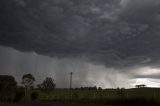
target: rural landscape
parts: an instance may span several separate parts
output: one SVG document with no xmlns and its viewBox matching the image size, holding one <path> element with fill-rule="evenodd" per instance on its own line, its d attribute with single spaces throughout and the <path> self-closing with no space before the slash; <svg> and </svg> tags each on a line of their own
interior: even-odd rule
<svg viewBox="0 0 160 106">
<path fill-rule="evenodd" d="M 0 106 L 160 106 L 160 0 L 0 0 Z"/>
<path fill-rule="evenodd" d="M 148 88 L 143 86 L 143 85 L 137 88 L 125 89 L 126 88 L 108 89 L 102 89 L 101 87 L 97 88 L 96 86 L 94 87 L 90 87 L 70 88 L 56 88 L 56 84 L 54 83 L 54 79 L 52 78 L 47 77 L 42 83 L 37 85 L 37 87 L 34 87 L 33 84 L 35 82 L 35 78 L 31 74 L 27 74 L 22 77 L 22 86 L 18 86 L 16 81 L 15 81 L 14 77 L 5 75 L 1 75 L 0 78 L 0 105 L 5 106 L 6 104 L 7 103 L 11 105 L 26 106 L 33 105 L 43 104 L 47 106 L 46 102 L 51 104 L 48 106 L 56 106 L 55 103 L 60 103 L 66 105 L 77 105 L 96 106 L 126 106 L 159 106 L 160 104 L 160 88 Z"/>
</svg>

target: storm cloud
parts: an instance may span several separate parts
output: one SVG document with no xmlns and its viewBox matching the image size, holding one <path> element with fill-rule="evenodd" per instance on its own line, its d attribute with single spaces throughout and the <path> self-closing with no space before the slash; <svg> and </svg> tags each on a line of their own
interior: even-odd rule
<svg viewBox="0 0 160 106">
<path fill-rule="evenodd" d="M 136 72 L 133 70 L 142 67 L 147 67 L 158 68 L 159 66 L 160 60 L 159 56 L 160 52 L 160 35 L 159 37 L 160 29 L 160 1 L 156 0 L 80 0 L 82 1 L 74 0 L 6 0 L 0 0 L 0 44 L 2 48 L 12 48 L 17 51 L 27 53 L 46 56 L 46 58 L 52 58 L 57 59 L 57 61 L 65 59 L 70 62 L 74 59 L 78 62 L 80 61 L 81 67 L 85 67 L 86 66 L 82 63 L 86 63 L 89 68 L 90 64 L 104 67 L 107 69 L 112 71 L 106 71 L 107 72 L 113 72 L 113 71 L 119 73 L 127 72 L 127 75 L 131 74 L 137 78 Z M 85 74 L 89 71 L 84 71 Z M 82 68 L 87 70 L 88 68 Z M 149 75 L 145 76 L 149 78 Z M 2 55 L 2 51 L 0 54 Z M 81 70 L 77 72 L 81 72 Z M 113 83 L 110 85 L 114 85 Z"/>
</svg>

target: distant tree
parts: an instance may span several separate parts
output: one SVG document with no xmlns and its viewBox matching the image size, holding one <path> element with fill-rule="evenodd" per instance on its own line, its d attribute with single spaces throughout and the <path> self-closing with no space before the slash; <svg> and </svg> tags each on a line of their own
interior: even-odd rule
<svg viewBox="0 0 160 106">
<path fill-rule="evenodd" d="M 55 82 L 54 84 L 54 79 L 50 77 L 47 77 L 41 84 L 37 85 L 38 88 L 44 91 L 49 91 L 53 90 L 56 86 Z"/>
<path fill-rule="evenodd" d="M 89 90 L 97 90 L 97 87 L 95 86 L 93 87 L 89 87 Z"/>
<path fill-rule="evenodd" d="M 0 101 L 13 101 L 14 98 L 16 94 L 17 83 L 14 78 L 14 77 L 6 75 L 0 75 Z"/>
<path fill-rule="evenodd" d="M 143 84 L 139 85 L 134 86 L 137 88 L 145 88 L 147 86 Z"/>
<path fill-rule="evenodd" d="M 98 90 L 104 90 L 100 87 L 98 87 Z"/>
<path fill-rule="evenodd" d="M 33 88 L 33 84 L 35 80 L 35 78 L 30 74 L 25 74 L 24 76 L 23 74 L 22 81 L 23 86 L 24 84 L 25 90 L 25 95 L 27 95 L 29 89 Z"/>
<path fill-rule="evenodd" d="M 76 89 L 85 90 L 98 90 L 96 86 L 91 87 L 93 86 L 89 87 L 81 87 Z"/>
</svg>

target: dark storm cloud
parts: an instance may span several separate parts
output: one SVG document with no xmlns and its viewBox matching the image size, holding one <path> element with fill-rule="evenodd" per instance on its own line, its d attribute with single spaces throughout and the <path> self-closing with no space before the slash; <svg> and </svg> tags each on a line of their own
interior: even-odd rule
<svg viewBox="0 0 160 106">
<path fill-rule="evenodd" d="M 160 78 L 160 74 L 153 74 L 149 75 L 138 75 L 134 77 L 136 78 L 145 78 L 158 79 Z"/>
<path fill-rule="evenodd" d="M 127 79 L 129 75 L 128 76 L 121 74 L 123 75 L 118 75 L 117 71 L 114 69 L 108 69 L 103 65 L 94 65 L 85 61 L 85 59 L 81 58 L 81 59 L 73 57 L 74 58 L 60 58 L 62 59 L 56 58 L 51 58 L 47 56 L 45 56 L 39 55 L 33 52 L 31 53 L 27 53 L 18 51 L 12 48 L 0 47 L 0 74 L 3 75 L 13 75 L 16 79 L 18 82 L 18 84 L 21 84 L 21 79 L 24 74 L 31 73 L 36 79 L 35 85 L 41 83 L 45 78 L 46 77 L 52 77 L 55 79 L 56 87 L 67 88 L 69 87 L 69 74 L 71 71 L 74 72 L 73 79 L 73 87 L 90 86 L 100 86 L 104 88 L 109 87 L 113 87 L 117 88 L 118 86 L 121 87 L 130 87 L 130 86 Z"/>
<path fill-rule="evenodd" d="M 8 46 L 24 52 L 29 52 L 33 51 L 39 54 L 46 55 L 54 57 L 87 57 L 89 61 L 92 61 L 96 63 L 102 63 L 108 66 L 114 66 L 112 67 L 122 66 L 120 67 L 135 65 L 156 65 L 159 63 L 160 43 L 159 28 L 160 30 L 160 2 L 156 0 L 112 0 L 80 0 L 82 1 L 74 0 L 6 0 L 1 0 L 0 3 L 0 44 L 4 46 Z"/>
</svg>

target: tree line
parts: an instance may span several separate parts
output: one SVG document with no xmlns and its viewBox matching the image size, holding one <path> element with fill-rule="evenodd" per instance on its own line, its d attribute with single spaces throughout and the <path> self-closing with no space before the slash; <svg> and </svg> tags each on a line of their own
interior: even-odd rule
<svg viewBox="0 0 160 106">
<path fill-rule="evenodd" d="M 26 97 L 27 97 L 29 92 L 30 92 L 30 90 L 34 89 L 34 86 L 33 85 L 36 80 L 34 76 L 31 74 L 26 74 L 22 76 L 21 86 L 18 85 L 14 77 L 13 76 L 5 75 L 0 75 L 0 100 L 1 102 L 5 102 L 20 101 L 18 100 Z M 43 83 L 38 84 L 37 87 L 39 90 L 46 92 L 48 92 L 54 89 L 55 89 L 56 85 L 53 78 L 49 77 L 47 77 L 41 82 Z M 32 99 L 36 98 L 37 94 L 34 92 L 32 95 L 31 93 Z"/>
</svg>

